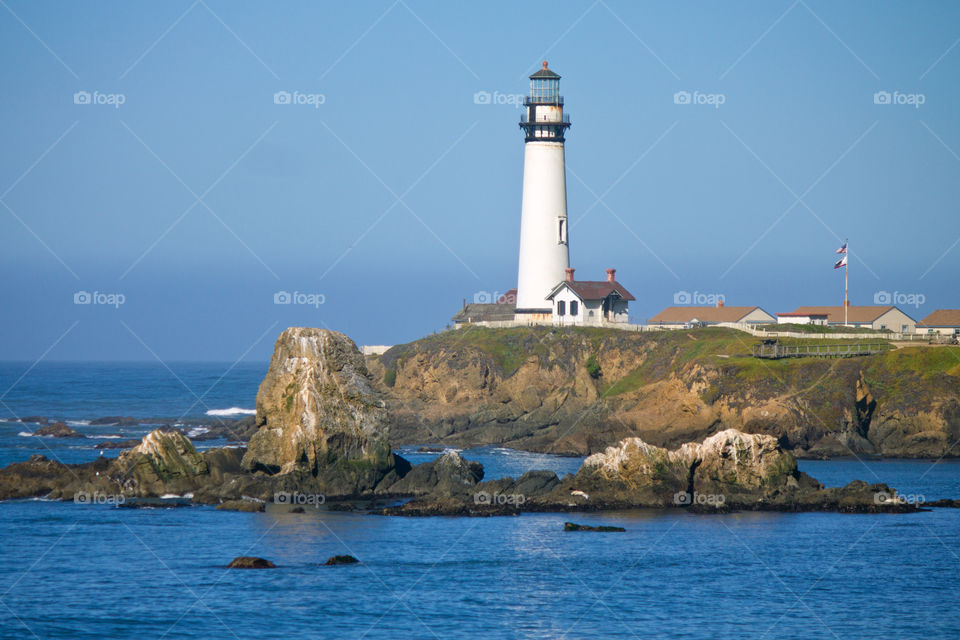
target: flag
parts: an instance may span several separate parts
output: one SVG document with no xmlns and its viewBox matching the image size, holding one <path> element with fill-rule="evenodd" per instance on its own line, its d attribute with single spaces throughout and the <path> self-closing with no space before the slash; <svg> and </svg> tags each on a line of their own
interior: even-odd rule
<svg viewBox="0 0 960 640">
<path fill-rule="evenodd" d="M 843 245 L 838 249 L 837 249 L 835 253 L 838 254 L 842 254 L 846 255 L 847 253 L 847 241 L 845 241 Z"/>
<path fill-rule="evenodd" d="M 847 257 L 845 254 L 840 260 L 835 263 L 834 268 L 834 269 L 838 269 L 847 266 Z"/>
</svg>

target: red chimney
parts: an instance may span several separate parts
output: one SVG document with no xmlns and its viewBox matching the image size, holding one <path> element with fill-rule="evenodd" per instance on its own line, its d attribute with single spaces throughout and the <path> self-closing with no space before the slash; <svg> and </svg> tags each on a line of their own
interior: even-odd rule
<svg viewBox="0 0 960 640">
<path fill-rule="evenodd" d="M 615 282 L 615 277 L 616 269 L 610 268 L 611 269 L 606 269 L 607 279 L 608 282 Z"/>
<path fill-rule="evenodd" d="M 575 269 L 573 268 L 566 268 L 565 270 L 566 278 L 565 276 L 566 281 L 571 282 L 575 281 L 574 280 L 574 273 Z"/>
</svg>

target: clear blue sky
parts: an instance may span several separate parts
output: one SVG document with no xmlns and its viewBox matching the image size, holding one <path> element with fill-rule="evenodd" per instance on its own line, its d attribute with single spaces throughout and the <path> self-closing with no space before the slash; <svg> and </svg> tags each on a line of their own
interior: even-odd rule
<svg viewBox="0 0 960 640">
<path fill-rule="evenodd" d="M 363 2 L 4 2 L 0 10 L 2 73 L 0 180 L 0 359 L 205 360 L 265 359 L 286 325 L 324 326 L 345 332 L 361 344 L 395 344 L 444 327 L 463 299 L 516 286 L 523 143 L 515 105 L 475 103 L 476 92 L 507 96 L 526 92 L 528 75 L 546 58 L 559 74 L 573 124 L 567 143 L 571 257 L 579 278 L 600 278 L 611 265 L 637 298 L 630 314 L 641 320 L 672 304 L 677 291 L 724 294 L 727 304 L 760 305 L 774 314 L 802 304 L 841 304 L 842 272 L 832 270 L 835 248 L 851 238 L 851 301 L 871 305 L 877 292 L 923 295 L 923 305 L 900 305 L 918 319 L 937 307 L 959 307 L 960 222 L 956 213 L 960 183 L 960 6 L 955 3 L 768 1 L 730 3 L 550 2 L 455 3 L 414 0 Z M 277 291 L 322 294 L 323 305 L 273 304 Z M 73 303 L 79 291 L 123 294 L 123 305 Z M 675 104 L 677 91 L 724 104 Z M 920 104 L 875 104 L 880 91 Z M 105 104 L 75 104 L 74 94 L 83 91 Z M 281 90 L 308 104 L 275 104 Z"/>
</svg>

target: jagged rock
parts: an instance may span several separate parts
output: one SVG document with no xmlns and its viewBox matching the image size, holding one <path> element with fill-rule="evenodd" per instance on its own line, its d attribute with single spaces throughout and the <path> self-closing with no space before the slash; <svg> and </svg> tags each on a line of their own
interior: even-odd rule
<svg viewBox="0 0 960 640">
<path fill-rule="evenodd" d="M 133 439 L 123 439 L 119 440 L 106 440 L 95 445 L 96 448 L 101 449 L 126 449 L 135 447 L 140 444 L 141 440 Z"/>
<path fill-rule="evenodd" d="M 476 462 L 465 460 L 455 451 L 447 451 L 432 461 L 415 466 L 398 482 L 389 488 L 389 492 L 398 494 L 419 495 L 427 493 L 436 496 L 464 494 L 482 480 L 484 473 L 483 466 Z"/>
<path fill-rule="evenodd" d="M 227 566 L 227 568 L 250 569 L 261 569 L 276 568 L 276 565 L 270 561 L 259 557 L 241 556 L 233 559 Z"/>
<path fill-rule="evenodd" d="M 277 340 L 268 372 L 260 387 L 256 401 L 258 430 L 251 439 L 242 463 L 245 469 L 273 474 L 305 473 L 317 479 L 317 484 L 333 495 L 351 495 L 374 491 L 379 483 L 394 484 L 410 466 L 393 454 L 387 438 L 388 417 L 383 401 L 370 384 L 363 357 L 352 341 L 343 334 L 323 329 L 289 328 Z"/>
<path fill-rule="evenodd" d="M 169 493 L 181 494 L 197 489 L 209 479 L 209 468 L 207 463 L 188 438 L 176 431 L 164 431 L 157 429 L 147 434 L 137 446 L 122 452 L 111 466 L 110 475 L 121 479 L 125 495 L 144 497 L 157 496 Z"/>
<path fill-rule="evenodd" d="M 711 436 L 699 444 L 689 443 L 680 447 L 679 454 L 691 469 L 692 484 L 690 490 L 699 494 L 727 495 L 764 493 L 790 485 L 797 487 L 798 469 L 796 459 L 789 453 L 784 451 L 776 439 L 769 435 L 749 434 L 730 429 Z"/>
<path fill-rule="evenodd" d="M 86 436 L 74 430 L 63 422 L 56 422 L 51 425 L 42 427 L 33 432 L 34 436 L 63 438 L 85 438 Z"/>
</svg>

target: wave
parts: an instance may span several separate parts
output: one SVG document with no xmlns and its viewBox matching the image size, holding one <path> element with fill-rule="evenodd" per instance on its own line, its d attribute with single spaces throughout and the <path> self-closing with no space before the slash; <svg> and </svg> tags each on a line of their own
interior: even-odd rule
<svg viewBox="0 0 960 640">
<path fill-rule="evenodd" d="M 24 432 L 20 432 L 16 435 L 23 437 L 33 437 L 33 434 L 34 433 L 22 431 Z"/>
<path fill-rule="evenodd" d="M 211 416 L 221 416 L 244 415 L 255 415 L 257 410 L 251 409 L 245 409 L 237 407 L 232 407 L 227 409 L 213 409 L 206 411 L 206 415 Z"/>
<path fill-rule="evenodd" d="M 69 426 L 90 426 L 90 420 L 66 420 L 65 423 Z"/>
</svg>

